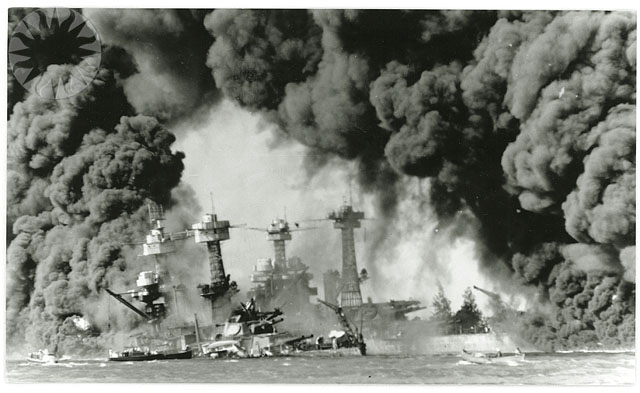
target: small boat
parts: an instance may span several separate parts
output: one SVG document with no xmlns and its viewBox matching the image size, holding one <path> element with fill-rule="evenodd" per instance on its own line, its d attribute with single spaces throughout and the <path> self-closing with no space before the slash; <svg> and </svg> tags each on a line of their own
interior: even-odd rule
<svg viewBox="0 0 640 393">
<path fill-rule="evenodd" d="M 169 360 L 186 359 L 191 359 L 193 354 L 192 350 L 164 352 L 150 351 L 147 349 L 143 350 L 136 348 L 128 349 L 121 352 L 109 351 L 109 361 L 121 361 L 119 362 L 135 361 Z"/>
<path fill-rule="evenodd" d="M 193 356 L 193 350 L 189 349 L 184 351 L 164 352 L 162 353 L 163 357 L 162 359 L 167 360 L 172 360 L 191 359 Z"/>
<path fill-rule="evenodd" d="M 36 352 L 29 353 L 27 357 L 27 361 L 34 363 L 47 364 L 53 364 L 58 362 L 57 358 L 54 354 L 50 354 L 47 349 L 43 350 L 40 350 Z"/>
<path fill-rule="evenodd" d="M 498 350 L 497 352 L 493 353 L 469 352 L 464 349 L 462 351 L 461 357 L 466 361 L 477 364 L 506 364 L 519 361 L 524 360 L 525 354 L 518 349 L 516 349 L 516 353 L 505 356 Z"/>
</svg>

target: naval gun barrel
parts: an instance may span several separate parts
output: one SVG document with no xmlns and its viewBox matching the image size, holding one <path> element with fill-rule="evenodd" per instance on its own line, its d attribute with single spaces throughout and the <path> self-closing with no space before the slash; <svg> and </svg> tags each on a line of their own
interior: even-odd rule
<svg viewBox="0 0 640 393">
<path fill-rule="evenodd" d="M 288 340 L 283 343 L 286 345 L 293 345 L 298 343 L 304 340 L 311 338 L 315 335 L 311 334 L 306 336 L 304 335 L 303 335 L 299 337 Z"/>
<path fill-rule="evenodd" d="M 426 306 L 421 306 L 420 301 L 412 300 L 405 301 L 401 300 L 401 301 L 390 300 L 390 304 L 394 311 L 403 315 L 421 310 L 426 308 Z"/>
<path fill-rule="evenodd" d="M 502 302 L 501 296 L 495 293 L 481 288 L 474 285 L 473 288 L 478 291 L 483 293 L 488 296 L 494 300 L 498 302 Z"/>
</svg>

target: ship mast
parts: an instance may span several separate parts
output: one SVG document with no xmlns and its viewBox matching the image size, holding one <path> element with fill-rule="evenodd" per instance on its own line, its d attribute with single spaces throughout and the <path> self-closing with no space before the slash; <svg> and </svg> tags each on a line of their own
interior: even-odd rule
<svg viewBox="0 0 640 393">
<path fill-rule="evenodd" d="M 224 309 L 230 307 L 230 300 L 231 296 L 239 291 L 235 282 L 230 281 L 230 276 L 226 274 L 222 257 L 221 242 L 230 239 L 229 228 L 231 228 L 229 221 L 219 220 L 216 214 L 205 214 L 200 222 L 193 225 L 194 234 L 196 243 L 204 243 L 207 248 L 210 272 L 210 283 L 197 285 L 201 292 L 200 295 L 211 302 L 212 320 L 214 324 L 227 317 Z"/>
<path fill-rule="evenodd" d="M 338 212 L 333 212 L 329 213 L 327 218 L 334 221 L 334 228 L 340 229 L 342 240 L 342 275 L 340 297 L 340 303 L 342 307 L 360 307 L 362 304 L 362 297 L 360 289 L 360 281 L 357 268 L 356 259 L 354 235 L 354 229 L 361 227 L 360 220 L 364 220 L 364 213 L 359 211 L 355 211 L 351 205 L 345 203 Z"/>
</svg>

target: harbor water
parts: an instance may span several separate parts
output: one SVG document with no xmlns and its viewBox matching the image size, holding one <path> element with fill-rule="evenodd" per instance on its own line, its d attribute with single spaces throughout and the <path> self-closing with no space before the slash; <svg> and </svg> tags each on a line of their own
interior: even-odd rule
<svg viewBox="0 0 640 393">
<path fill-rule="evenodd" d="M 429 356 L 425 355 L 378 355 L 362 357 L 285 357 L 227 360 L 200 359 L 144 362 L 109 362 L 105 359 L 79 360 L 69 360 L 50 365 L 34 364 L 19 360 L 6 360 L 5 382 L 12 383 L 261 383 L 298 384 L 314 383 L 329 384 L 448 384 L 563 385 L 632 385 L 636 377 L 635 352 L 619 353 L 537 353 L 527 354 L 526 359 L 503 365 L 481 365 L 469 363 L 454 355 Z"/>
</svg>

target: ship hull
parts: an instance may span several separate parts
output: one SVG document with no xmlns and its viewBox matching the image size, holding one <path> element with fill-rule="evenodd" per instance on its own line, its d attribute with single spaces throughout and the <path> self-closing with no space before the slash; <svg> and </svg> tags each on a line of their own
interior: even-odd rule
<svg viewBox="0 0 640 393">
<path fill-rule="evenodd" d="M 39 364 L 51 364 L 58 363 L 58 360 L 54 358 L 48 359 L 37 359 L 27 358 L 26 360 L 29 362 Z"/>
<path fill-rule="evenodd" d="M 128 355 L 110 356 L 109 361 L 123 362 L 140 361 L 167 360 L 171 360 L 190 359 L 193 357 L 193 353 L 190 349 L 189 351 L 170 353 L 141 354 Z"/>
<path fill-rule="evenodd" d="M 363 356 L 361 352 L 358 348 L 354 347 L 348 348 L 329 349 L 323 350 L 308 350 L 296 351 L 288 353 L 287 356 L 296 357 L 358 357 Z"/>
<path fill-rule="evenodd" d="M 38 352 L 34 352 L 36 353 L 30 353 L 29 355 L 26 359 L 28 362 L 42 364 L 51 364 L 58 363 L 58 361 L 57 356 L 46 353 Z"/>
</svg>

